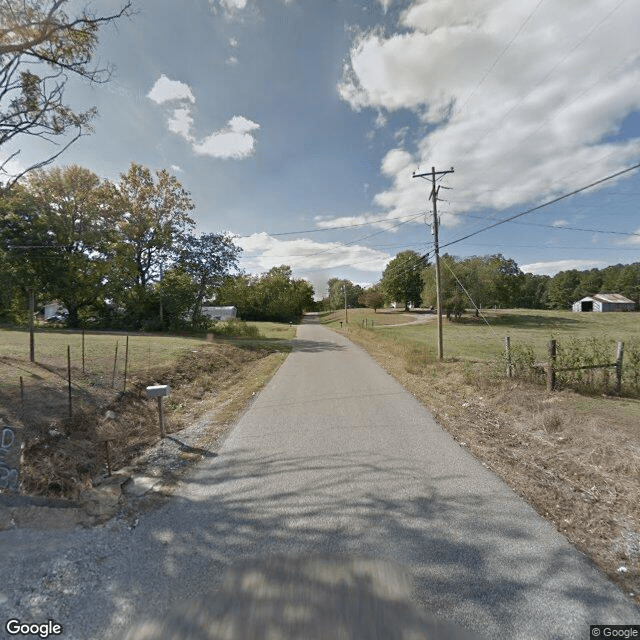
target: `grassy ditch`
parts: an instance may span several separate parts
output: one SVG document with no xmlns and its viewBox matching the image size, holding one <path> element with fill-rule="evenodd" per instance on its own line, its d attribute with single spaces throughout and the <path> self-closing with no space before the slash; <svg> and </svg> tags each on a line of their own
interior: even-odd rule
<svg viewBox="0 0 640 640">
<path fill-rule="evenodd" d="M 111 465 L 114 470 L 129 464 L 159 440 L 157 403 L 147 398 L 146 387 L 155 384 L 170 384 L 171 394 L 164 402 L 165 428 L 167 434 L 175 433 L 192 424 L 206 413 L 208 421 L 197 446 L 205 448 L 220 438 L 249 400 L 270 379 L 291 348 L 283 340 L 294 336 L 296 328 L 269 323 L 262 334 L 260 323 L 253 323 L 258 333 L 257 338 L 247 338 L 244 330 L 240 338 L 214 336 L 188 337 L 137 334 L 129 336 L 126 389 L 124 385 L 124 367 L 126 336 L 111 334 L 85 334 L 85 356 L 83 373 L 81 357 L 71 357 L 72 417 L 69 417 L 66 348 L 70 342 L 79 353 L 82 335 L 68 332 L 49 332 L 36 334 L 36 364 L 28 361 L 28 333 L 2 330 L 0 353 L 0 420 L 19 430 L 25 443 L 21 477 L 22 490 L 26 493 L 69 498 L 75 498 L 106 470 L 107 440 Z M 115 353 L 116 340 L 119 346 L 117 359 Z"/>
<path fill-rule="evenodd" d="M 478 347 L 489 330 L 472 324 L 444 323 L 445 362 L 435 361 L 435 322 L 377 329 L 364 328 L 361 321 L 342 328 L 327 316 L 328 324 L 367 350 L 395 378 L 432 411 L 437 422 L 476 457 L 497 474 L 584 553 L 590 557 L 640 603 L 640 431 L 640 402 L 636 399 L 581 395 L 568 390 L 548 394 L 544 387 L 526 381 L 506 379 L 498 347 Z M 624 341 L 639 330 L 631 321 L 638 314 L 610 314 L 608 319 L 577 318 L 575 326 L 566 317 L 538 312 L 518 312 L 512 325 L 503 320 L 496 333 L 521 337 L 541 346 L 563 327 L 573 326 L 586 339 L 595 332 L 600 336 L 609 321 L 608 334 Z"/>
</svg>

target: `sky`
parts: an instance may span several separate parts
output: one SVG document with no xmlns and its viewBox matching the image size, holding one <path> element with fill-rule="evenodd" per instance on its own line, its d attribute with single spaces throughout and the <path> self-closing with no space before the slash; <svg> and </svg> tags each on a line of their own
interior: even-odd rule
<svg viewBox="0 0 640 640">
<path fill-rule="evenodd" d="M 431 183 L 412 174 L 454 169 L 439 177 L 440 250 L 459 257 L 500 253 L 515 260 L 523 271 L 540 274 L 640 261 L 640 174 L 635 170 L 463 240 L 468 235 L 640 163 L 640 3 L 632 0 L 247 0 L 134 0 L 135 15 L 101 31 L 96 62 L 115 66 L 108 84 L 89 86 L 72 78 L 65 98 L 76 108 L 98 107 L 94 133 L 79 140 L 58 160 L 58 165 L 79 164 L 113 181 L 135 161 L 154 170 L 165 168 L 192 194 L 198 233 L 232 233 L 242 250 L 241 268 L 255 274 L 286 263 L 296 276 L 309 280 L 320 298 L 330 277 L 346 278 L 363 286 L 378 282 L 388 261 L 407 248 L 422 254 L 433 251 Z M 19 162 L 25 164 L 49 151 L 37 140 L 21 140 Z M 116 0 L 94 0 L 91 6 L 99 13 L 112 12 L 120 5 Z"/>
</svg>

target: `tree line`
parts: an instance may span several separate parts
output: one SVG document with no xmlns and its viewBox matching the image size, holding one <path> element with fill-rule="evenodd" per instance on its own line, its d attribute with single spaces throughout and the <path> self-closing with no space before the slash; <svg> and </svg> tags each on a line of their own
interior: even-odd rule
<svg viewBox="0 0 640 640">
<path fill-rule="evenodd" d="M 213 233 L 194 235 L 195 224 L 190 214 L 195 207 L 190 195 L 175 177 L 164 170 L 154 172 L 133 162 L 117 183 L 101 179 L 88 169 L 76 165 L 36 170 L 0 193 L 0 322 L 26 321 L 28 293 L 35 292 L 40 304 L 55 299 L 68 310 L 67 324 L 72 327 L 87 326 L 149 330 L 199 328 L 208 322 L 202 310 L 204 303 L 215 299 L 217 304 L 235 305 L 244 319 L 297 319 L 305 309 L 313 305 L 313 288 L 305 281 L 294 280 L 288 266 L 278 267 L 259 277 L 238 273 L 238 260 L 241 250 L 228 235 Z"/>
<path fill-rule="evenodd" d="M 469 308 L 510 308 L 569 309 L 572 303 L 586 296 L 600 292 L 622 294 L 640 306 L 640 263 L 612 265 L 602 269 L 561 271 L 553 277 L 522 272 L 515 261 L 500 254 L 459 258 L 445 253 L 440 259 L 440 275 L 443 310 L 449 318 L 457 318 Z M 410 305 L 435 308 L 437 304 L 435 265 L 414 251 L 403 251 L 387 264 L 379 283 L 367 289 L 346 280 L 333 279 L 328 282 L 329 294 L 321 303 L 325 309 L 344 308 L 346 291 L 346 305 L 376 308 L 396 303 L 406 308 Z"/>
</svg>

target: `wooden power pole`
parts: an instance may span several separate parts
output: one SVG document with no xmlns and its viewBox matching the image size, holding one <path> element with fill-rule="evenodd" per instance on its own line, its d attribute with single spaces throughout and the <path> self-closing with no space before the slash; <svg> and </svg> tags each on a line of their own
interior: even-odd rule
<svg viewBox="0 0 640 640">
<path fill-rule="evenodd" d="M 443 360 L 442 310 L 439 253 L 438 229 L 439 223 L 437 213 L 437 198 L 439 187 L 436 187 L 436 176 L 443 175 L 454 172 L 453 166 L 450 170 L 436 171 L 433 166 L 431 172 L 419 174 L 413 173 L 413 178 L 424 178 L 431 177 L 432 189 L 429 197 L 433 202 L 433 229 L 435 253 L 436 279 L 437 315 L 438 360 Z"/>
</svg>

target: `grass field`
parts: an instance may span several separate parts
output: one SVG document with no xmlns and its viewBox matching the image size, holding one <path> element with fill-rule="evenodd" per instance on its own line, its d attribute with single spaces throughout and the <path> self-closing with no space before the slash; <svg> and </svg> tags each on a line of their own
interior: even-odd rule
<svg viewBox="0 0 640 640">
<path fill-rule="evenodd" d="M 84 364 L 83 359 L 83 335 L 80 331 L 44 330 L 35 332 L 35 362 L 66 378 L 67 370 L 67 348 L 70 347 L 72 373 L 84 371 L 89 384 L 122 387 L 126 357 L 128 374 L 136 375 L 170 363 L 182 352 L 195 349 L 207 341 L 207 336 L 173 336 L 157 334 L 86 332 L 84 336 Z M 28 366 L 29 355 L 29 333 L 23 330 L 0 329 L 0 387 L 18 385 L 21 375 L 25 384 L 43 375 L 42 367 L 34 371 Z M 259 341 L 279 341 L 294 338 L 295 327 L 279 323 L 257 322 L 248 324 L 256 327 L 260 333 Z M 227 342 L 248 345 L 255 343 L 257 339 L 214 337 L 217 343 Z"/>
<path fill-rule="evenodd" d="M 443 350 L 445 358 L 453 358 L 473 360 L 494 360 L 499 358 L 504 350 L 504 339 L 509 335 L 512 345 L 521 344 L 531 345 L 540 359 L 545 360 L 548 341 L 554 337 L 560 342 L 569 338 L 607 338 L 615 341 L 640 340 L 640 313 L 578 313 L 558 311 L 528 310 L 490 310 L 482 312 L 487 321 L 467 315 L 459 322 L 450 322 L 443 318 Z M 397 327 L 380 328 L 384 333 L 398 342 L 422 349 L 431 354 L 437 354 L 437 319 L 433 314 L 426 323 Z M 398 323 L 407 322 L 405 314 L 374 313 L 367 309 L 358 309 L 349 324 L 357 323 L 361 325 L 364 318 L 374 321 L 374 327 L 391 324 L 391 319 Z M 326 316 L 325 321 L 331 326 L 340 325 L 336 320 L 344 320 L 344 311 L 337 317 Z M 615 348 L 612 355 L 615 360 Z"/>
<path fill-rule="evenodd" d="M 207 439 L 215 441 L 256 392 L 270 379 L 290 350 L 287 340 L 295 336 L 295 327 L 276 323 L 251 323 L 258 331 L 257 337 L 180 336 L 86 332 L 84 338 L 81 332 L 46 329 L 35 333 L 35 363 L 29 362 L 29 335 L 27 331 L 0 329 L 0 421 L 17 429 L 24 444 L 21 483 L 25 492 L 75 498 L 90 485 L 92 478 L 104 472 L 104 442 L 107 437 L 111 443 L 111 459 L 115 469 L 124 466 L 158 441 L 157 408 L 147 397 L 146 387 L 153 384 L 168 384 L 172 391 L 164 403 L 166 433 L 173 433 L 193 424 L 207 412 Z M 69 404 L 67 348 L 71 353 L 71 408 Z M 116 415 L 118 419 L 107 418 L 107 411 Z M 128 365 L 125 388 L 125 359 Z"/>
</svg>

